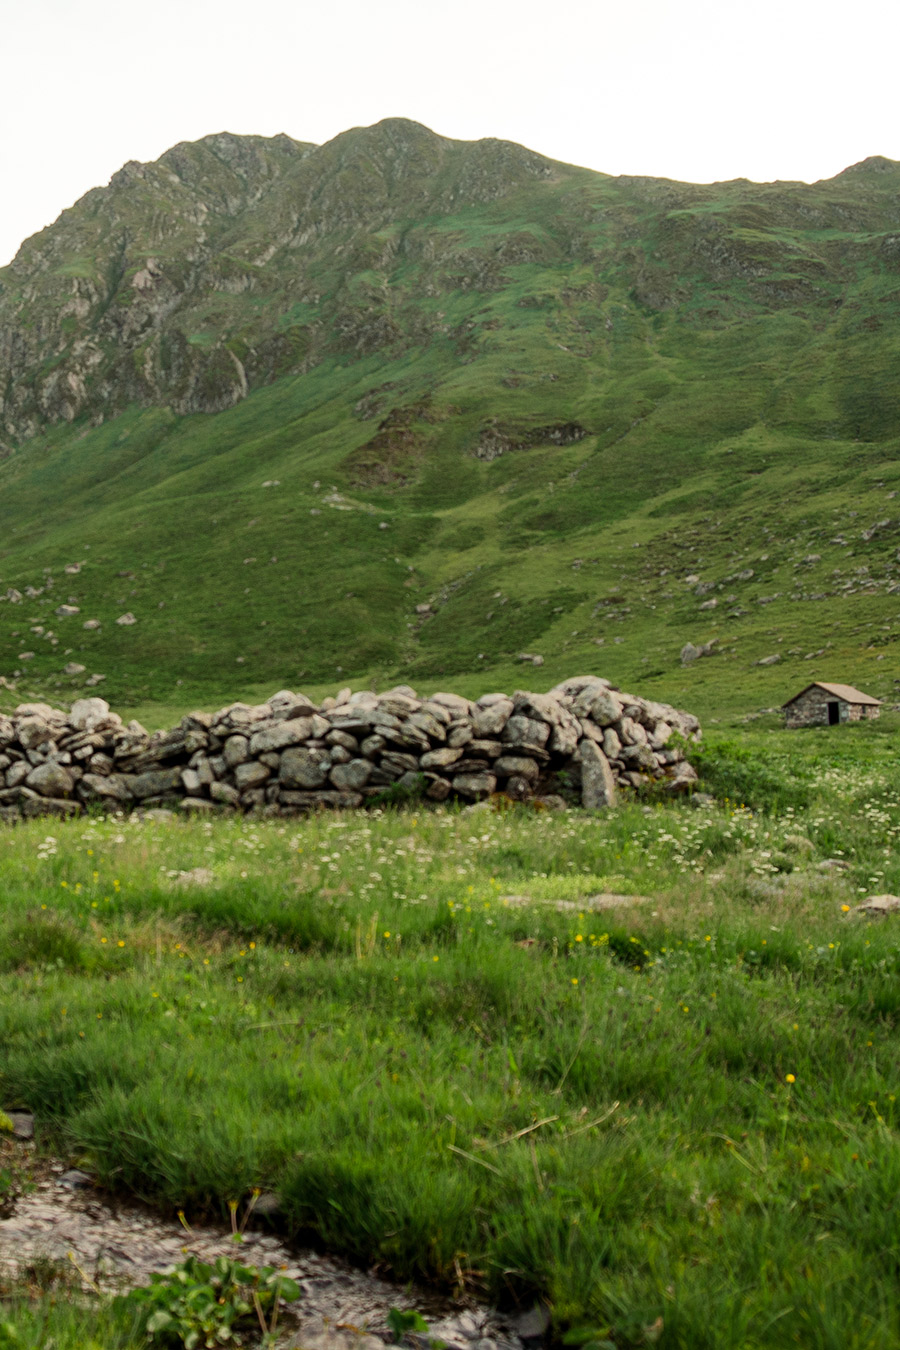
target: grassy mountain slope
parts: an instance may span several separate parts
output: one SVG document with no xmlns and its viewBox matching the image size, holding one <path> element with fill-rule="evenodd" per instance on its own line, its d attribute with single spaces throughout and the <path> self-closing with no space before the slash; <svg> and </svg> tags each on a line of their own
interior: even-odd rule
<svg viewBox="0 0 900 1350">
<path fill-rule="evenodd" d="M 168 152 L 155 166 L 129 166 L 28 243 L 0 277 L 0 381 L 6 457 L 0 465 L 0 589 L 23 596 L 0 603 L 0 673 L 17 676 L 17 690 L 70 697 L 86 678 L 61 674 L 69 660 L 107 676 L 102 691 L 120 705 L 205 703 L 283 684 L 330 685 L 348 678 L 462 686 L 546 682 L 586 667 L 706 712 L 730 715 L 778 702 L 812 678 L 844 679 L 890 697 L 898 613 L 900 386 L 896 380 L 900 291 L 900 166 L 876 158 L 818 185 L 726 183 L 706 187 L 595 175 L 499 142 L 451 143 L 411 123 L 391 120 L 315 148 L 282 138 L 217 137 Z M 681 645 L 716 640 L 715 654 L 682 668 Z M 520 652 L 543 654 L 544 668 L 522 672 Z"/>
</svg>

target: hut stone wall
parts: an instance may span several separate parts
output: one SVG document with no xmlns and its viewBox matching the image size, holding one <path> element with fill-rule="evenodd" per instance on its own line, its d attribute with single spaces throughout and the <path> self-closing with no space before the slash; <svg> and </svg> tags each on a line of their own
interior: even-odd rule
<svg viewBox="0 0 900 1350">
<path fill-rule="evenodd" d="M 879 706 L 853 703 L 841 699 L 819 687 L 815 686 L 805 691 L 785 707 L 786 723 L 787 728 L 823 725 L 829 725 L 828 704 L 838 704 L 840 723 L 859 721 L 879 717 L 880 710 Z"/>
</svg>

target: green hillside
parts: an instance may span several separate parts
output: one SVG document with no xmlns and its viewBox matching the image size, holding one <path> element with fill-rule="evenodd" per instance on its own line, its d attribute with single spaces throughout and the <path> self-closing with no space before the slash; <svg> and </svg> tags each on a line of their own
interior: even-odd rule
<svg viewBox="0 0 900 1350">
<path fill-rule="evenodd" d="M 900 633 L 900 463 L 900 165 L 874 158 L 818 185 L 732 183 L 704 186 L 597 175 L 501 142 L 453 143 L 397 119 L 314 148 L 288 139 L 219 136 L 175 148 L 154 165 L 130 165 L 28 242 L 0 279 L 0 597 L 0 674 L 17 686 L 0 696 L 74 697 L 93 673 L 116 706 L 209 704 L 277 687 L 404 679 L 418 686 L 546 685 L 586 668 L 709 715 L 731 718 L 778 703 L 812 678 L 848 680 L 889 699 L 895 690 L 891 645 Z M 714 644 L 712 654 L 682 666 L 684 643 Z M 545 658 L 539 670 L 518 660 L 523 652 Z"/>
</svg>

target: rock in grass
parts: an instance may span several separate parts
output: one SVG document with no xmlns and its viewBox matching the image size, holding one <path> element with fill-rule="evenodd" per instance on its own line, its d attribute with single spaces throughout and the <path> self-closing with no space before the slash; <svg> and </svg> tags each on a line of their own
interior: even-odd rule
<svg viewBox="0 0 900 1350">
<path fill-rule="evenodd" d="M 68 1189 L 76 1190 L 87 1189 L 93 1186 L 93 1178 L 79 1169 L 70 1169 L 58 1177 L 58 1185 L 62 1186 Z"/>
<path fill-rule="evenodd" d="M 5 1117 L 10 1123 L 13 1136 L 20 1139 L 27 1140 L 34 1138 L 34 1116 L 30 1111 L 12 1110 L 7 1113 Z"/>
<path fill-rule="evenodd" d="M 870 895 L 857 907 L 857 911 L 872 916 L 881 916 L 893 913 L 900 912 L 900 896 L 890 894 Z"/>
</svg>

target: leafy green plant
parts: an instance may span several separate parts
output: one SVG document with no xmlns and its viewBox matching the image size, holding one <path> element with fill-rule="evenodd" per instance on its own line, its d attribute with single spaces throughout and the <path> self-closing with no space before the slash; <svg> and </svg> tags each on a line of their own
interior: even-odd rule
<svg viewBox="0 0 900 1350">
<path fill-rule="evenodd" d="M 190 1257 L 167 1274 L 154 1274 L 149 1285 L 131 1291 L 115 1301 L 121 1307 L 138 1313 L 142 1329 L 155 1344 L 193 1350 L 200 1346 L 206 1350 L 226 1344 L 237 1346 L 246 1344 L 243 1335 L 257 1321 L 267 1345 L 271 1343 L 277 1323 L 280 1300 L 293 1301 L 301 1296 L 297 1283 L 269 1267 L 255 1268 L 220 1256 L 212 1265 Z"/>
<path fill-rule="evenodd" d="M 411 1331 L 424 1334 L 428 1334 L 428 1326 L 421 1314 L 414 1310 L 402 1310 L 392 1306 L 386 1318 L 393 1335 L 396 1343 L 400 1343 L 406 1333 Z"/>
</svg>

